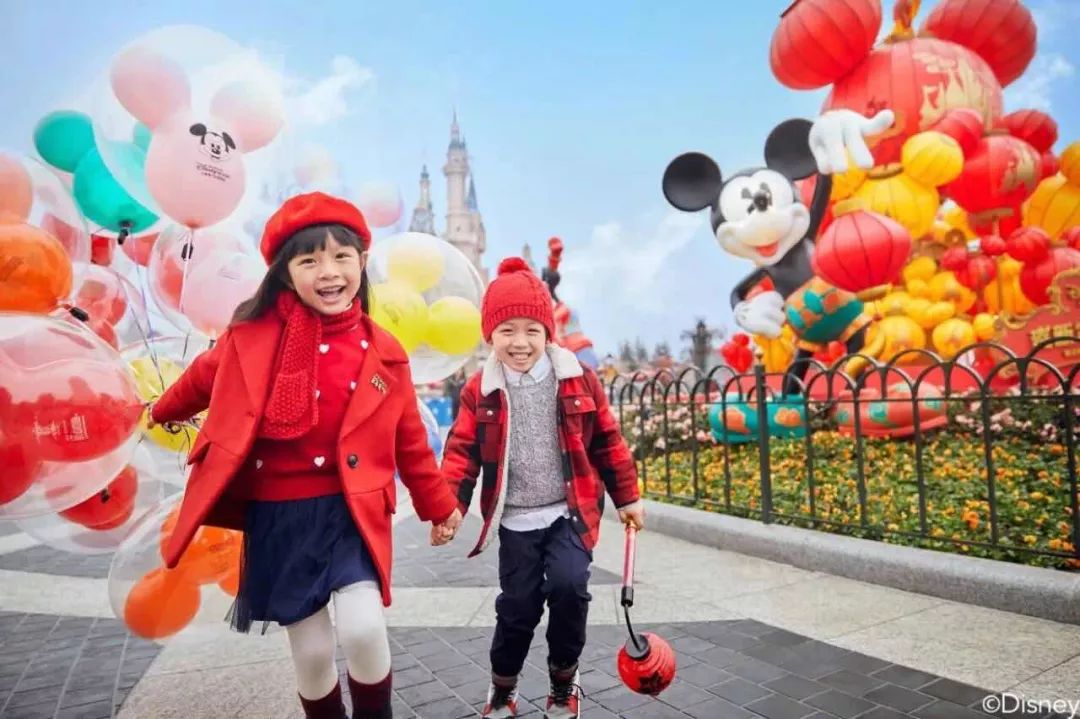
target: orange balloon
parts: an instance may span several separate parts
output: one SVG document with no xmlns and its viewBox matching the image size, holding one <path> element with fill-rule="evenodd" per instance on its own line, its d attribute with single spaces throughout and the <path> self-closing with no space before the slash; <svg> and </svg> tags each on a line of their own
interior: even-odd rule
<svg viewBox="0 0 1080 719">
<path fill-rule="evenodd" d="M 55 309 L 59 302 L 70 294 L 72 287 L 72 270 L 71 261 L 60 242 L 47 232 L 27 224 L 0 224 L 0 310 L 22 311 L 43 314 Z"/>
<path fill-rule="evenodd" d="M 173 571 L 183 573 L 188 580 L 201 584 L 216 582 L 239 565 L 243 533 L 241 532 L 203 525 L 196 532 Z M 175 511 L 167 516 L 162 525 L 159 547 L 163 557 L 173 530 L 176 524 L 177 515 Z"/>
<path fill-rule="evenodd" d="M 18 160 L 8 155 L 0 153 L 0 224 L 11 224 L 24 222 L 28 219 L 33 200 L 33 188 L 31 178 L 28 172 Z"/>
<path fill-rule="evenodd" d="M 217 581 L 219 587 L 230 596 L 234 597 L 238 596 L 240 577 L 239 570 L 239 564 L 235 568 L 231 570 Z"/>
<path fill-rule="evenodd" d="M 145 574 L 132 588 L 125 602 L 124 611 L 124 621 L 132 633 L 147 639 L 161 639 L 175 634 L 187 626 L 197 613 L 200 605 L 200 592 L 198 584 L 190 581 L 177 572 L 160 568 Z"/>
</svg>

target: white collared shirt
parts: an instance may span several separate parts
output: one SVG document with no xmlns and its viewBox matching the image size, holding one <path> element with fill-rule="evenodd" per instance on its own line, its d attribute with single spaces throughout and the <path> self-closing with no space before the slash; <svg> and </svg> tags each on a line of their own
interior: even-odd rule
<svg viewBox="0 0 1080 719">
<path fill-rule="evenodd" d="M 535 384 L 540 382 L 545 379 L 548 374 L 553 371 L 553 364 L 545 351 L 529 371 L 524 373 L 514 370 L 502 363 L 500 363 L 508 385 L 518 386 Z"/>
</svg>

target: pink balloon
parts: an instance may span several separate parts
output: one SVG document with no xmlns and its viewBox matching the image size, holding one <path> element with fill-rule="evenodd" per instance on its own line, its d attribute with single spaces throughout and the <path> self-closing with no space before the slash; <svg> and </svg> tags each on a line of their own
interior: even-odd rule
<svg viewBox="0 0 1080 719">
<path fill-rule="evenodd" d="M 274 139 L 284 125 L 284 111 L 282 99 L 273 89 L 257 83 L 240 81 L 231 83 L 219 90 L 211 102 L 210 112 L 234 131 L 236 140 L 242 152 L 250 152 L 266 145 Z"/>
<path fill-rule="evenodd" d="M 110 77 L 113 90 L 120 103 L 135 117 L 153 131 L 171 116 L 190 107 L 191 101 L 191 92 L 187 77 L 182 67 L 167 57 L 145 47 L 135 46 L 122 51 L 114 58 Z"/>
<path fill-rule="evenodd" d="M 218 338 L 228 325 L 237 306 L 242 302 L 252 297 L 266 273 L 266 266 L 261 257 L 252 253 L 231 252 L 212 255 L 190 268 L 184 300 L 184 314 L 196 328 L 211 338 Z"/>
<path fill-rule="evenodd" d="M 359 200 L 358 205 L 369 225 L 378 228 L 392 227 L 400 218 L 403 211 L 403 200 L 395 183 L 382 181 L 364 183 L 359 190 Z"/>
<path fill-rule="evenodd" d="M 200 119 L 185 111 L 175 116 L 155 130 L 147 155 L 145 171 L 148 189 L 161 210 L 179 224 L 195 229 L 210 226 L 226 218 L 240 202 L 245 189 L 245 171 L 242 155 L 231 132 L 215 119 Z"/>
</svg>

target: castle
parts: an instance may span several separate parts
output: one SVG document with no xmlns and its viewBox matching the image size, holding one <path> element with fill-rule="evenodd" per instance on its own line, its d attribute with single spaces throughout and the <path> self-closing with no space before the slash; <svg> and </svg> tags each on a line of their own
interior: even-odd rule
<svg viewBox="0 0 1080 719">
<path fill-rule="evenodd" d="M 449 145 L 443 173 L 447 181 L 447 207 L 445 231 L 440 235 L 462 252 L 476 268 L 485 286 L 489 280 L 488 271 L 483 267 L 482 257 L 486 247 L 486 233 L 481 215 L 478 208 L 474 181 L 471 173 L 466 143 L 461 134 L 455 110 L 452 120 Z M 436 235 L 430 189 L 430 177 L 425 164 L 420 175 L 420 196 L 412 214 L 409 231 L 420 232 Z"/>
</svg>

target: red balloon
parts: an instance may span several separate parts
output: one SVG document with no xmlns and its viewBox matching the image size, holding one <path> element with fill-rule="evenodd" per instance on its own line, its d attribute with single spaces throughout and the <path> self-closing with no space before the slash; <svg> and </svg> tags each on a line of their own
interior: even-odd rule
<svg viewBox="0 0 1080 719">
<path fill-rule="evenodd" d="M 954 181 L 943 188 L 943 192 L 968 212 L 977 214 L 1008 209 L 1018 206 L 1033 193 L 1041 177 L 1041 157 L 1030 144 L 1018 138 L 1005 134 L 992 134 L 982 138 L 978 147 L 972 155 L 966 158 L 962 174 Z"/>
<path fill-rule="evenodd" d="M 971 108 L 978 111 L 985 127 L 990 126 L 1002 114 L 1002 95 L 1000 85 L 986 62 L 972 51 L 957 44 L 929 37 L 917 37 L 913 39 L 887 43 L 873 50 L 867 59 L 834 85 L 822 109 L 847 108 L 869 117 L 886 108 L 893 110 L 896 116 L 894 126 L 870 141 L 875 162 L 879 165 L 899 161 L 903 144 L 911 135 L 933 128 L 950 109 Z"/>
<path fill-rule="evenodd" d="M 107 487 L 83 502 L 58 514 L 68 520 L 96 531 L 107 531 L 120 526 L 130 518 L 134 511 L 134 505 L 138 484 L 138 475 L 135 469 L 128 464 Z"/>
<path fill-rule="evenodd" d="M 1030 11 L 1018 0 L 943 0 L 934 9 L 926 20 L 924 31 L 937 38 L 952 41 L 971 49 L 986 61 L 1003 87 L 1021 76 L 1035 55 L 1036 47 L 1036 27 Z"/>
<path fill-rule="evenodd" d="M 903 226 L 886 216 L 860 209 L 849 209 L 858 205 L 850 202 L 846 207 L 840 207 L 842 212 L 816 243 L 813 262 L 816 274 L 837 288 L 856 293 L 893 282 L 897 279 L 910 254 L 912 245 L 910 234 Z"/>
<path fill-rule="evenodd" d="M 127 297 L 122 281 L 115 271 L 105 267 L 91 266 L 84 271 L 82 286 L 77 290 L 75 305 L 84 310 L 93 318 L 98 318 L 111 325 L 115 325 L 123 317 L 128 305 Z"/>
<path fill-rule="evenodd" d="M 931 129 L 943 133 L 957 141 L 965 157 L 969 157 L 977 149 L 980 139 L 984 133 L 984 120 L 980 113 L 970 108 L 957 108 L 948 111 Z"/>
<path fill-rule="evenodd" d="M 0 505 L 6 504 L 16 499 L 25 493 L 32 485 L 40 468 L 40 459 L 28 455 L 28 446 L 24 443 L 0 435 Z"/>
<path fill-rule="evenodd" d="M 1025 264 L 1020 274 L 1020 288 L 1024 295 L 1030 300 L 1037 305 L 1047 304 L 1050 300 L 1048 290 L 1054 278 L 1060 273 L 1069 269 L 1080 268 L 1080 251 L 1067 247 L 1058 246 L 1051 249 L 1048 256 L 1036 263 Z"/>
<path fill-rule="evenodd" d="M 1026 109 L 1007 114 L 1002 119 L 1002 124 L 1010 134 L 1027 142 L 1039 153 L 1048 153 L 1058 137 L 1058 127 L 1056 122 L 1047 114 L 1038 110 Z"/>
<path fill-rule="evenodd" d="M 1032 226 L 1017 229 L 1009 235 L 1006 245 L 1008 254 L 1016 260 L 1026 264 L 1038 262 L 1046 258 L 1050 247 L 1050 239 L 1048 234 L 1040 228 Z"/>
<path fill-rule="evenodd" d="M 107 266 L 111 265 L 114 255 L 115 241 L 113 237 L 97 234 L 91 235 L 91 263 L 101 266 Z"/>
<path fill-rule="evenodd" d="M 866 58 L 873 46 L 881 24 L 881 6 L 879 0 L 796 0 L 782 13 L 780 22 L 773 34 L 770 50 L 770 63 L 773 73 L 781 83 L 793 89 L 815 89 L 832 83 L 843 77 Z"/>
<path fill-rule="evenodd" d="M 146 267 L 149 265 L 150 258 L 153 246 L 159 234 L 155 232 L 134 236 L 129 236 L 121 247 L 123 251 L 132 261 L 141 266 Z"/>
</svg>

